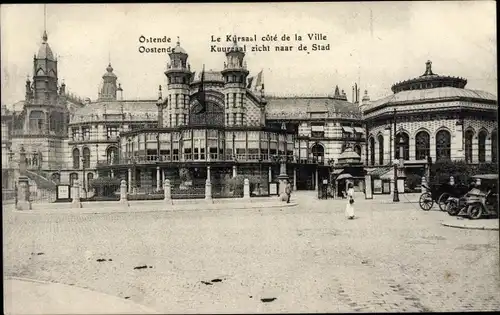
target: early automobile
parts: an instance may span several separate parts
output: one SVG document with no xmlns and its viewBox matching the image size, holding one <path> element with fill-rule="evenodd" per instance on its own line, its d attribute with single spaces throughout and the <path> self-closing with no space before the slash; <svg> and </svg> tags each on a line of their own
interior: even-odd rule
<svg viewBox="0 0 500 315">
<path fill-rule="evenodd" d="M 452 215 L 456 214 L 460 216 L 465 216 L 471 219 L 478 219 L 484 217 L 496 217 L 498 214 L 498 174 L 482 174 L 473 176 L 473 178 L 476 182 L 473 188 L 462 198 L 449 198 L 447 209 L 448 213 Z"/>
</svg>

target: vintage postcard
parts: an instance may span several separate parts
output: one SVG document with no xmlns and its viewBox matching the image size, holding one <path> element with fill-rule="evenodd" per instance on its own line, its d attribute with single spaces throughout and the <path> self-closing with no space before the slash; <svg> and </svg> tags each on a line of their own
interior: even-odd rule
<svg viewBox="0 0 500 315">
<path fill-rule="evenodd" d="M 301 313 L 489 311 L 500 310 L 499 280 L 497 39 L 495 2 L 489 1 L 381 2 L 326 2 L 313 3 L 1 4 L 1 119 L 4 306 L 6 314 Z"/>
</svg>

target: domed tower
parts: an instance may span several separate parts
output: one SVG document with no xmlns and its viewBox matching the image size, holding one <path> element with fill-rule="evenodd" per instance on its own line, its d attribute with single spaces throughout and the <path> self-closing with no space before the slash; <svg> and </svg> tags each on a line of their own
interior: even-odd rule
<svg viewBox="0 0 500 315">
<path fill-rule="evenodd" d="M 244 59 L 245 54 L 242 49 L 238 46 L 235 40 L 231 49 L 226 54 L 227 61 L 224 65 L 222 72 L 225 82 L 224 92 L 225 96 L 225 113 L 226 111 L 225 123 L 227 126 L 240 125 L 244 124 L 245 120 L 245 100 L 247 76 L 248 76 L 249 72 L 246 68 L 246 63 Z"/>
<path fill-rule="evenodd" d="M 45 30 L 42 37 L 42 42 L 37 55 L 34 56 L 33 96 L 32 103 L 38 105 L 53 105 L 57 104 L 58 92 L 58 85 L 57 62 L 48 43 L 48 38 L 47 33 Z"/>
<path fill-rule="evenodd" d="M 106 69 L 106 73 L 103 74 L 102 79 L 103 79 L 102 84 L 98 97 L 98 101 L 117 101 L 117 76 L 113 73 L 113 69 L 110 62 Z"/>
<path fill-rule="evenodd" d="M 189 105 L 190 87 L 189 89 L 192 74 L 190 70 L 190 65 L 187 63 L 188 55 L 184 49 L 180 45 L 180 41 L 178 37 L 177 44 L 169 54 L 170 61 L 167 65 L 167 70 L 165 71 L 168 81 L 167 87 L 168 87 L 167 105 L 166 109 L 163 113 L 163 127 L 175 127 L 188 124 L 189 118 Z"/>
</svg>

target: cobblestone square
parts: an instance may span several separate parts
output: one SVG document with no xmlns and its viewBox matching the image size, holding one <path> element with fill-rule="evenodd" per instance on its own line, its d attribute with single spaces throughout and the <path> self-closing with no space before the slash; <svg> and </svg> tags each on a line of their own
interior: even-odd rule
<svg viewBox="0 0 500 315">
<path fill-rule="evenodd" d="M 441 221 L 451 219 L 446 213 L 435 211 L 424 212 L 412 203 L 386 204 L 356 198 L 356 220 L 345 220 L 344 215 L 345 200 L 316 200 L 311 194 L 297 193 L 293 197 L 300 205 L 290 208 L 236 210 L 83 214 L 53 214 L 21 213 L 4 210 L 4 278 L 13 276 L 55 282 L 82 287 L 130 300 L 164 313 L 340 312 L 431 311 L 475 311 L 500 309 L 499 283 L 499 231 L 455 229 L 441 225 Z M 274 298 L 270 303 L 260 300 Z"/>
</svg>

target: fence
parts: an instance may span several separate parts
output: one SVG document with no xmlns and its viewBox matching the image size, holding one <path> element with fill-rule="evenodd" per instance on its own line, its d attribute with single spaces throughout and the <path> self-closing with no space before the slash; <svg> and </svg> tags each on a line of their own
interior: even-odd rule
<svg viewBox="0 0 500 315">
<path fill-rule="evenodd" d="M 243 196 L 243 185 L 238 185 L 240 184 L 235 185 L 231 185 L 227 183 L 212 183 L 212 198 L 242 198 Z"/>
<path fill-rule="evenodd" d="M 179 180 L 175 180 L 170 182 L 171 186 L 171 199 L 200 199 L 205 198 L 205 180 L 194 180 L 190 182 L 184 182 Z"/>
</svg>

